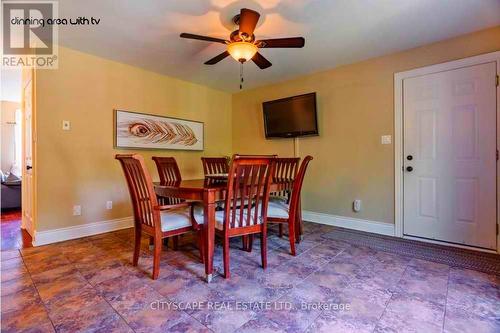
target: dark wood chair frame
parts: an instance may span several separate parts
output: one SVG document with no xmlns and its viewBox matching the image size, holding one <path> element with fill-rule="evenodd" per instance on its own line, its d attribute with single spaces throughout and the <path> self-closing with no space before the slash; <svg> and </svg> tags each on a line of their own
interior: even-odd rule
<svg viewBox="0 0 500 333">
<path fill-rule="evenodd" d="M 228 177 L 228 181 L 225 200 L 224 211 L 224 221 L 222 230 L 216 229 L 216 234 L 222 237 L 223 246 L 224 278 L 230 278 L 230 271 L 229 240 L 233 237 L 245 236 L 260 234 L 261 240 L 261 254 L 262 266 L 265 270 L 267 266 L 267 210 L 270 193 L 270 186 L 274 165 L 273 161 L 275 157 L 271 156 L 254 156 L 256 157 L 234 155 L 229 171 L 229 175 L 236 175 L 233 177 Z M 254 202 L 254 205 L 244 205 L 243 202 Z M 238 218 L 240 222 L 240 226 L 236 225 Z M 259 218 L 262 219 L 261 223 L 257 223 Z"/>
<path fill-rule="evenodd" d="M 228 173 L 229 169 L 230 158 L 228 157 L 201 157 L 204 173 L 204 175 L 219 174 Z"/>
<path fill-rule="evenodd" d="M 297 173 L 300 161 L 300 157 L 292 158 L 277 158 L 275 161 L 275 167 L 274 171 L 273 180 L 276 183 L 282 183 L 286 184 L 282 190 L 278 192 L 271 193 L 272 196 L 278 196 L 286 199 L 286 201 L 289 205 L 290 201 L 290 196 L 292 191 L 293 183 Z M 283 228 L 284 224 L 280 223 L 279 226 L 279 238 L 283 237 L 284 232 Z"/>
<path fill-rule="evenodd" d="M 194 218 L 193 205 L 187 202 L 177 204 L 165 205 L 159 205 L 153 186 L 151 177 L 145 165 L 143 157 L 137 154 L 117 154 L 115 157 L 120 163 L 124 172 L 133 206 L 134 216 L 135 238 L 133 261 L 133 265 L 137 266 L 140 253 L 141 237 L 143 233 L 153 238 L 154 245 L 153 258 L 153 269 L 152 278 L 157 280 L 159 273 L 160 258 L 162 247 L 162 240 L 169 237 L 176 236 L 189 232 L 196 231 L 198 237 L 201 260 L 203 260 L 204 239 L 202 233 L 203 226 L 197 223 Z M 192 225 L 174 230 L 163 232 L 161 229 L 161 211 L 174 209 L 183 207 L 190 207 L 191 221 Z"/>
<path fill-rule="evenodd" d="M 161 185 L 176 185 L 182 181 L 182 177 L 177 163 L 174 157 L 165 157 L 153 156 L 152 158 L 156 165 Z M 175 204 L 183 202 L 183 199 L 175 198 L 167 198 L 159 197 L 161 204 Z"/>
<path fill-rule="evenodd" d="M 301 217 L 300 212 L 301 208 L 300 202 L 300 198 L 302 187 L 303 182 L 306 170 L 309 163 L 313 158 L 312 156 L 306 156 L 302 162 L 299 169 L 294 178 L 291 188 L 291 193 L 289 201 L 289 214 L 288 218 L 268 217 L 268 223 L 280 223 L 280 227 L 285 224 L 288 224 L 289 232 L 289 237 L 291 254 L 294 256 L 296 255 L 295 243 L 296 239 L 296 232 L 295 228 L 299 227 L 297 222 L 299 222 Z M 282 229 L 280 228 L 280 237 L 282 234 Z"/>
<path fill-rule="evenodd" d="M 177 163 L 174 157 L 167 157 L 153 156 L 152 158 L 156 165 L 161 185 L 176 185 L 182 181 L 182 177 Z M 180 204 L 186 200 L 178 198 L 170 197 L 165 197 L 157 196 L 158 201 L 161 205 L 165 205 Z M 180 236 L 173 236 L 173 244 L 172 246 L 174 250 L 178 249 L 180 238 Z M 164 241 L 164 245 L 168 245 L 168 237 Z M 152 239 L 150 241 L 150 247 L 153 243 Z"/>
</svg>

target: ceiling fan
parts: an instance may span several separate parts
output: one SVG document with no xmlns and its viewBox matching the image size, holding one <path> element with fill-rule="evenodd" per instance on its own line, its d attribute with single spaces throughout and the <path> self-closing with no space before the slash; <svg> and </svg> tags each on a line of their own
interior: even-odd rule
<svg viewBox="0 0 500 333">
<path fill-rule="evenodd" d="M 204 63 L 207 65 L 214 65 L 230 55 L 236 60 L 243 64 L 245 62 L 251 60 L 261 69 L 265 69 L 273 65 L 267 59 L 258 52 L 259 48 L 303 48 L 306 40 L 302 37 L 297 37 L 255 40 L 254 31 L 261 15 L 257 12 L 246 8 L 242 8 L 240 13 L 233 18 L 233 22 L 239 26 L 238 30 L 233 31 L 230 35 L 228 40 L 217 38 L 186 33 L 181 33 L 179 37 L 226 44 L 227 50 Z"/>
</svg>

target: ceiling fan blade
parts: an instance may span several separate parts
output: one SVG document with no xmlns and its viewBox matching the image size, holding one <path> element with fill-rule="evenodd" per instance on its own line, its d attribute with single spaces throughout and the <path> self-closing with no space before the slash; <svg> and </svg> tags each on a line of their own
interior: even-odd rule
<svg viewBox="0 0 500 333">
<path fill-rule="evenodd" d="M 259 41 L 255 43 L 261 48 L 300 48 L 304 47 L 305 43 L 305 39 L 302 37 L 291 37 L 289 38 L 283 38 L 271 39 L 259 40 Z"/>
<path fill-rule="evenodd" d="M 226 42 L 225 40 L 218 38 L 211 37 L 198 35 L 187 33 L 181 33 L 180 36 L 182 38 L 192 39 L 205 41 L 212 42 L 222 43 L 225 44 Z"/>
<path fill-rule="evenodd" d="M 256 26 L 261 15 L 257 12 L 249 9 L 244 8 L 240 10 L 239 25 L 239 29 L 240 33 L 243 33 L 250 37 L 252 36 Z"/>
<path fill-rule="evenodd" d="M 229 54 L 228 51 L 224 51 L 224 52 L 205 62 L 204 64 L 209 65 L 213 65 L 217 63 L 225 58 L 230 55 Z"/>
<path fill-rule="evenodd" d="M 264 57 L 258 52 L 253 56 L 252 61 L 261 69 L 265 69 L 273 65 Z"/>
</svg>

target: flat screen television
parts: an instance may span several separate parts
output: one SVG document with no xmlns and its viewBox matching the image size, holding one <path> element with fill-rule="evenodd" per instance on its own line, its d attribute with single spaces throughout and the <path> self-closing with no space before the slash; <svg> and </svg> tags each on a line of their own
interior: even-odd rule
<svg viewBox="0 0 500 333">
<path fill-rule="evenodd" d="M 302 95 L 290 97 L 272 101 L 263 102 L 263 109 L 265 133 L 266 138 L 284 138 L 304 136 L 318 135 L 316 107 L 316 92 Z"/>
</svg>

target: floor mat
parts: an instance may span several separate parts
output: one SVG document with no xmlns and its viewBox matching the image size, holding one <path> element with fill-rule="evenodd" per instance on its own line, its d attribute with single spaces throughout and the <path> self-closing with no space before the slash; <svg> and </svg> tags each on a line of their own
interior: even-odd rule
<svg viewBox="0 0 500 333">
<path fill-rule="evenodd" d="M 452 266 L 480 271 L 486 273 L 500 275 L 500 255 L 496 254 L 481 252 L 434 244 L 380 235 L 340 228 L 335 228 L 335 230 L 327 233 L 324 237 L 347 242 L 353 244 L 369 247 L 374 249 L 393 253 L 405 256 L 442 263 Z"/>
</svg>

